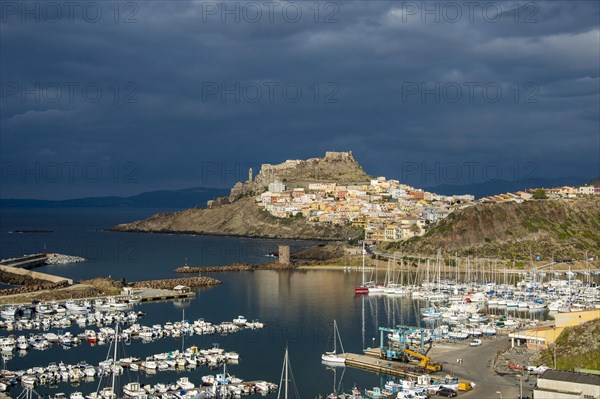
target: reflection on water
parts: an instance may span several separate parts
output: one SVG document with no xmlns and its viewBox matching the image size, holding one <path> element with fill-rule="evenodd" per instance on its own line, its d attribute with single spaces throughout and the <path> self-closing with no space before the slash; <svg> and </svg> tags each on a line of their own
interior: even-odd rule
<svg viewBox="0 0 600 399">
<path fill-rule="evenodd" d="M 359 354 L 363 348 L 380 344 L 378 326 L 393 327 L 399 325 L 430 326 L 419 318 L 419 310 L 426 303 L 403 296 L 353 296 L 354 288 L 361 280 L 361 273 L 325 270 L 295 271 L 263 271 L 232 273 L 216 273 L 211 276 L 223 281 L 222 285 L 197 291 L 195 299 L 143 304 L 136 307 L 147 314 L 139 323 L 150 326 L 170 321 L 203 319 L 217 323 L 243 315 L 249 320 L 258 319 L 266 324 L 263 330 L 247 330 L 231 335 L 192 336 L 184 339 L 168 338 L 146 344 L 136 340 L 127 345 L 119 345 L 119 357 L 132 356 L 143 358 L 149 355 L 195 345 L 206 348 L 215 343 L 228 350 L 240 353 L 239 364 L 230 366 L 229 372 L 247 380 L 263 379 L 278 383 L 285 346 L 288 345 L 296 382 L 302 397 L 310 398 L 329 393 L 333 390 L 332 377 L 337 390 L 348 390 L 355 384 L 363 388 L 381 385 L 384 377 L 352 369 L 330 371 L 321 362 L 321 354 L 332 347 L 332 321 L 336 318 L 345 350 Z M 222 265 L 236 261 L 257 262 L 271 261 L 265 255 L 276 250 L 279 244 L 286 243 L 297 249 L 313 244 L 305 242 L 194 236 L 112 233 L 100 230 L 115 224 L 145 216 L 153 211 L 95 210 L 2 211 L 0 258 L 35 252 L 46 243 L 49 250 L 87 257 L 89 263 L 46 267 L 41 270 L 76 279 L 110 275 L 116 278 L 125 277 L 128 281 L 175 277 L 172 270 L 187 258 L 190 265 Z M 4 359 L 4 368 L 15 370 L 62 361 L 71 365 L 83 361 L 96 365 L 109 354 L 108 346 L 84 344 L 68 350 L 57 346 L 44 351 L 17 352 Z M 171 382 L 186 375 L 197 385 L 203 375 L 216 372 L 200 366 L 196 370 L 159 372 L 153 375 L 127 371 L 116 381 L 121 385 L 130 381 L 146 383 Z M 54 387 L 38 387 L 41 394 L 76 391 L 93 392 L 99 386 L 97 381 L 81 381 L 78 387 L 63 382 Z M 33 228 L 55 230 L 52 234 L 8 235 L 8 230 Z M 392 280 L 419 282 L 425 275 L 396 273 Z M 544 319 L 546 313 L 525 313 L 524 317 Z M 507 310 L 489 308 L 491 314 L 503 314 Z M 376 279 L 383 283 L 386 273 L 380 270 Z M 75 334 L 83 331 L 76 326 L 67 329 Z M 18 330 L 15 335 L 28 334 Z"/>
</svg>

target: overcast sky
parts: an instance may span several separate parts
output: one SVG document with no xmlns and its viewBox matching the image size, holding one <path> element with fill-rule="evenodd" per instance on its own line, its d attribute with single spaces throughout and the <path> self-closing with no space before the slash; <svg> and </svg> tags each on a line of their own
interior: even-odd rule
<svg viewBox="0 0 600 399">
<path fill-rule="evenodd" d="M 1 2 L 1 197 L 62 198 L 98 195 L 125 195 L 149 190 L 198 186 L 228 186 L 245 177 L 249 166 L 320 156 L 326 151 L 351 151 L 369 174 L 397 178 L 418 186 L 496 179 L 513 180 L 526 177 L 600 176 L 600 64 L 600 7 L 598 1 L 498 2 L 212 2 L 188 1 L 78 2 Z"/>
</svg>

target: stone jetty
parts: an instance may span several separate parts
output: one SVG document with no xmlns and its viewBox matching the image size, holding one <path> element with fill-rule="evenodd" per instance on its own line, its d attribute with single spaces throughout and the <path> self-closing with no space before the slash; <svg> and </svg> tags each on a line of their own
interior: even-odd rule
<svg viewBox="0 0 600 399">
<path fill-rule="evenodd" d="M 52 254 L 48 254 L 48 259 L 46 260 L 46 264 L 51 265 L 67 264 L 85 262 L 86 260 L 85 258 L 77 256 L 60 254 L 50 253 Z"/>
<path fill-rule="evenodd" d="M 175 286 L 182 285 L 192 288 L 199 287 L 217 285 L 222 284 L 222 282 L 216 279 L 209 277 L 191 277 L 174 279 L 152 280 L 134 282 L 129 285 L 135 288 L 145 288 L 162 289 L 173 290 Z"/>
<path fill-rule="evenodd" d="M 285 265 L 278 263 L 254 264 L 234 263 L 233 264 L 222 266 L 187 266 L 177 267 L 174 271 L 175 273 L 186 274 L 212 273 L 217 272 L 238 272 L 260 270 L 283 270 L 292 268 L 288 265 Z"/>
<path fill-rule="evenodd" d="M 65 287 L 69 285 L 69 281 L 67 280 L 52 282 L 42 279 L 35 278 L 31 276 L 12 272 L 4 269 L 0 269 L 0 281 L 6 284 L 18 286 L 18 287 L 9 288 L 0 290 L 0 296 L 12 295 L 17 294 L 35 292 L 45 290 L 50 290 Z"/>
</svg>

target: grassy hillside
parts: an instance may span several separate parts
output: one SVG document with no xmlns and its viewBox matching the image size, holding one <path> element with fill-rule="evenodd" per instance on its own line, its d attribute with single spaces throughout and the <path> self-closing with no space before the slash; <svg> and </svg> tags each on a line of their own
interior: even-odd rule
<svg viewBox="0 0 600 399">
<path fill-rule="evenodd" d="M 600 177 L 596 177 L 588 182 L 587 185 L 592 185 L 596 187 L 600 187 Z"/>
<path fill-rule="evenodd" d="M 600 319 L 575 327 L 568 327 L 563 331 L 556 341 L 556 361 L 557 369 L 564 370 L 571 370 L 578 368 L 600 370 L 600 329 Z M 549 366 L 553 366 L 554 362 L 554 347 L 550 347 L 539 354 L 536 358 L 536 362 Z"/>
<path fill-rule="evenodd" d="M 439 247 L 447 253 L 465 255 L 525 259 L 529 259 L 530 255 L 540 255 L 546 259 L 554 258 L 567 258 L 583 259 L 586 249 L 590 256 L 600 254 L 600 197 L 589 197 L 572 200 L 548 200 L 530 201 L 520 204 L 513 203 L 481 204 L 455 212 L 421 237 L 416 237 L 407 241 L 389 245 L 387 249 L 397 249 L 414 253 L 435 253 Z"/>
</svg>

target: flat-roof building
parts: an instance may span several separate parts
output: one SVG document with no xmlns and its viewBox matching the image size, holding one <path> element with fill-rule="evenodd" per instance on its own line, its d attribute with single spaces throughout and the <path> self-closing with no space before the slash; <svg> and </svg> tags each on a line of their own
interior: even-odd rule
<svg viewBox="0 0 600 399">
<path fill-rule="evenodd" d="M 547 370 L 538 378 L 537 385 L 533 393 L 534 399 L 600 399 L 600 375 L 553 370 Z"/>
</svg>

